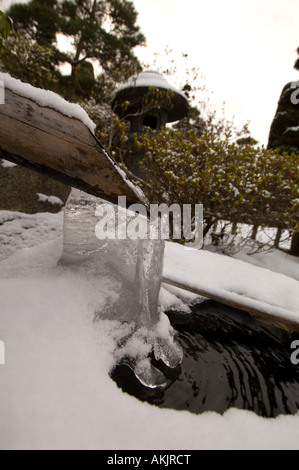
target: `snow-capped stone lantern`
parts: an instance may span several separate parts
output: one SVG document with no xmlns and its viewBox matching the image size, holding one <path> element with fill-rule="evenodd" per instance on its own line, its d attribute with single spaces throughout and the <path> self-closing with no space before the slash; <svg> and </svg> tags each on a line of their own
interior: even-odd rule
<svg viewBox="0 0 299 470">
<path fill-rule="evenodd" d="M 146 127 L 154 130 L 158 130 L 166 126 L 166 124 L 177 121 L 185 117 L 188 112 L 188 100 L 184 94 L 173 86 L 159 73 L 155 71 L 150 70 L 141 72 L 141 73 L 132 77 L 116 91 L 112 100 L 112 107 L 115 113 L 121 118 L 130 122 L 130 129 L 131 137 L 133 133 L 141 134 Z M 125 162 L 130 170 L 135 174 L 139 174 L 139 167 L 138 162 L 142 158 L 134 148 L 133 139 L 131 138 L 128 143 L 131 148 L 130 156 Z"/>
</svg>

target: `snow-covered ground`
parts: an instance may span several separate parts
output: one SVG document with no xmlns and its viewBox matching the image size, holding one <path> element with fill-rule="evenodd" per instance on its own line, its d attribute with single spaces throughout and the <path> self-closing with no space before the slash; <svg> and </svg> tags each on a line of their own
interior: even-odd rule
<svg viewBox="0 0 299 470">
<path fill-rule="evenodd" d="M 0 216 L 0 339 L 5 344 L 6 364 L 0 367 L 0 449 L 7 449 L 238 449 L 298 449 L 299 415 L 269 419 L 260 418 L 253 413 L 232 409 L 223 416 L 213 413 L 198 415 L 153 407 L 121 392 L 108 376 L 115 359 L 114 352 L 117 339 L 121 336 L 123 327 L 117 322 L 105 320 L 94 322 L 94 314 L 117 296 L 117 281 L 106 272 L 86 265 L 67 267 L 57 265 L 62 249 L 62 226 L 63 214 L 43 214 L 31 216 L 3 211 Z M 193 270 L 193 274 L 202 273 L 202 279 L 209 283 L 213 265 L 223 269 L 215 273 L 216 288 L 237 289 L 238 276 L 231 278 L 232 272 L 237 266 L 242 289 L 248 294 L 263 278 L 273 302 L 295 313 L 299 303 L 293 288 L 298 284 L 292 277 L 298 262 L 291 258 L 284 261 L 284 275 L 275 274 L 246 263 L 203 251 L 202 262 L 195 258 L 181 247 L 167 244 L 165 270 L 172 271 L 183 267 L 177 264 L 180 257 L 189 268 L 183 274 Z M 189 293 L 177 297 L 176 291 L 163 289 L 161 300 L 165 309 L 178 303 L 187 310 L 184 299 L 190 299 Z M 283 282 L 278 293 L 273 291 L 273 283 Z M 264 262 L 260 259 L 254 263 L 272 266 L 270 261 Z M 257 296 L 264 290 L 260 285 Z M 250 261 L 258 258 L 250 256 Z"/>
<path fill-rule="evenodd" d="M 0 261 L 1 261 L 21 249 L 33 247 L 47 241 L 53 240 L 62 234 L 63 218 L 63 212 L 55 214 L 41 213 L 31 215 L 17 212 L 4 211 L 0 211 Z"/>
</svg>

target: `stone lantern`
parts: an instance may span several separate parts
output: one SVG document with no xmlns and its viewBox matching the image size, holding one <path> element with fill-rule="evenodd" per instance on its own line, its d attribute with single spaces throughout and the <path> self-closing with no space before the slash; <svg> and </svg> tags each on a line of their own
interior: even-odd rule
<svg viewBox="0 0 299 470">
<path fill-rule="evenodd" d="M 140 175 L 140 170 L 138 162 L 143 158 L 134 147 L 134 140 L 131 135 L 135 133 L 141 134 L 145 128 L 158 130 L 166 126 L 166 124 L 177 121 L 185 117 L 188 112 L 188 101 L 185 95 L 180 91 L 168 83 L 168 82 L 160 73 L 150 70 L 142 72 L 136 76 L 132 77 L 116 91 L 112 100 L 112 107 L 115 113 L 121 118 L 130 122 L 129 151 L 125 162 L 130 171 L 136 175 Z"/>
</svg>

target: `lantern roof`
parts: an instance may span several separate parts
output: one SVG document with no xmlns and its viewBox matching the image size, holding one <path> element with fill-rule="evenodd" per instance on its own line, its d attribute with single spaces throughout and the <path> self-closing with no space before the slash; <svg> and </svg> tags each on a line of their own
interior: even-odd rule
<svg viewBox="0 0 299 470">
<path fill-rule="evenodd" d="M 188 100 L 184 93 L 180 91 L 169 83 L 159 72 L 152 70 L 146 70 L 130 78 L 129 80 L 119 87 L 113 97 L 112 104 L 117 114 L 122 114 L 121 109 L 121 103 L 133 100 L 136 104 L 136 99 L 142 100 L 149 92 L 150 89 L 154 88 L 165 91 L 170 90 L 173 92 L 169 100 L 164 100 L 161 105 L 167 114 L 167 122 L 173 122 L 181 119 L 187 115 L 188 109 Z"/>
</svg>

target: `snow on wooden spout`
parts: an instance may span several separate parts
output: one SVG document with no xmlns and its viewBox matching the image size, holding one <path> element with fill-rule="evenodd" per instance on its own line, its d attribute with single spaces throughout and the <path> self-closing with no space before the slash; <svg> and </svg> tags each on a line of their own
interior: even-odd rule
<svg viewBox="0 0 299 470">
<path fill-rule="evenodd" d="M 143 193 L 131 184 L 125 174 L 97 142 L 93 134 L 94 125 L 82 108 L 78 105 L 67 102 L 59 96 L 52 92 L 37 89 L 12 78 L 6 74 L 0 73 L 0 80 L 5 86 L 5 104 L 0 105 L 0 158 L 28 167 L 38 172 L 86 192 L 115 202 L 120 194 L 126 196 L 129 203 L 145 202 Z"/>
</svg>

